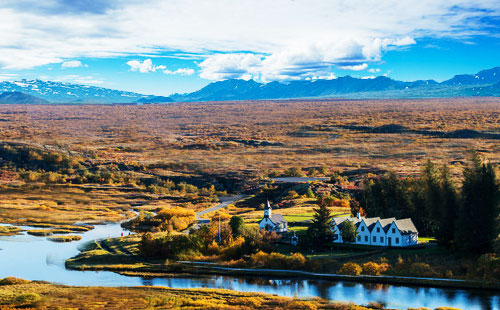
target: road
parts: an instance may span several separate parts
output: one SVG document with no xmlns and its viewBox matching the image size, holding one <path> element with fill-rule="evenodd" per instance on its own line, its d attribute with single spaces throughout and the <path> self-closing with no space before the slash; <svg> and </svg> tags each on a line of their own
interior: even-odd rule
<svg viewBox="0 0 500 310">
<path fill-rule="evenodd" d="M 196 220 L 195 218 L 196 224 L 191 228 L 198 229 L 199 227 L 199 220 L 200 222 L 202 216 L 211 212 L 224 208 L 233 203 L 246 197 L 248 196 L 244 195 L 240 194 L 240 195 L 227 196 L 223 197 L 219 197 L 219 199 L 221 203 L 213 207 L 205 209 L 196 213 Z M 188 232 L 187 230 L 186 233 Z"/>
<path fill-rule="evenodd" d="M 327 181 L 331 178 L 325 177 L 278 177 L 274 178 L 269 178 L 272 180 L 276 182 L 277 183 L 303 183 L 317 181 Z"/>
</svg>

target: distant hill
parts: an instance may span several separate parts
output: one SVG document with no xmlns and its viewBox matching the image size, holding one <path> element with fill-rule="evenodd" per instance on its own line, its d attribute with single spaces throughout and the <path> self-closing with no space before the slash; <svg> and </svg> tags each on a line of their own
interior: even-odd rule
<svg viewBox="0 0 500 310">
<path fill-rule="evenodd" d="M 22 80 L 12 82 L 8 81 L 0 82 L 0 92 L 20 92 L 41 98 L 48 101 L 56 103 L 128 103 L 135 102 L 140 99 L 147 96 L 141 94 L 104 88 L 87 85 L 82 85 L 67 83 L 47 81 L 37 80 Z"/>
<path fill-rule="evenodd" d="M 496 67 L 491 69 L 481 71 L 476 74 L 468 74 L 457 75 L 452 78 L 441 83 L 447 85 L 467 85 L 494 84 L 500 82 L 500 67 Z"/>
<path fill-rule="evenodd" d="M 43 99 L 27 94 L 20 92 L 5 92 L 0 94 L 0 104 L 47 104 L 50 102 Z"/>
<path fill-rule="evenodd" d="M 500 66 L 492 69 L 482 71 L 476 74 L 468 75 L 458 75 L 451 79 L 440 83 L 433 80 L 419 80 L 411 82 L 404 82 L 381 76 L 369 79 L 363 79 L 347 76 L 329 80 L 301 81 L 294 81 L 286 83 L 274 82 L 265 84 L 250 80 L 240 80 L 236 79 L 214 82 L 195 92 L 186 94 L 177 94 L 170 96 L 176 101 L 207 101 L 230 100 L 281 99 L 302 98 L 322 98 L 337 97 L 358 99 L 381 98 L 421 98 L 475 96 L 500 96 L 500 92 L 497 92 L 498 86 L 493 86 L 500 82 Z"/>
<path fill-rule="evenodd" d="M 484 86 L 479 86 L 468 89 L 467 94 L 467 95 L 472 96 L 489 96 L 500 97 L 500 82 L 497 83 L 492 85 Z"/>
<path fill-rule="evenodd" d="M 174 102 L 174 100 L 173 99 L 169 97 L 159 96 L 151 96 L 153 97 L 148 97 L 139 99 L 137 102 L 138 103 L 146 104 L 155 103 L 167 103 Z"/>
</svg>

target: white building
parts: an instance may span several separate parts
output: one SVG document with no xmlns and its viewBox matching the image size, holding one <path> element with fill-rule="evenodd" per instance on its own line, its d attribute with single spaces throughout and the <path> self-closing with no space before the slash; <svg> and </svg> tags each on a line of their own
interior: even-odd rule
<svg viewBox="0 0 500 310">
<path fill-rule="evenodd" d="M 357 236 L 353 244 L 358 244 L 378 246 L 399 247 L 404 247 L 418 244 L 418 232 L 411 219 L 410 218 L 398 220 L 394 218 L 379 219 L 379 217 L 371 218 L 360 217 L 358 213 L 358 217 L 340 217 L 332 219 L 331 226 L 334 233 L 334 243 L 343 243 L 341 231 L 339 225 L 345 221 L 350 221 L 356 226 Z"/>
<path fill-rule="evenodd" d="M 264 209 L 264 217 L 259 223 L 259 230 L 265 229 L 266 230 L 271 231 L 275 231 L 278 233 L 282 233 L 287 232 L 287 222 L 283 217 L 281 214 L 272 214 L 272 209 L 270 204 L 268 200 Z"/>
</svg>

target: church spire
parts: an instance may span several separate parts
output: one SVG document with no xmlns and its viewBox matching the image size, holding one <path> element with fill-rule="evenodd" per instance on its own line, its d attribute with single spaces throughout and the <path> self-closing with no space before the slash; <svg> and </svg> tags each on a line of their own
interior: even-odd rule
<svg viewBox="0 0 500 310">
<path fill-rule="evenodd" d="M 264 218 L 272 216 L 271 215 L 272 209 L 270 203 L 268 199 L 264 208 Z"/>
</svg>

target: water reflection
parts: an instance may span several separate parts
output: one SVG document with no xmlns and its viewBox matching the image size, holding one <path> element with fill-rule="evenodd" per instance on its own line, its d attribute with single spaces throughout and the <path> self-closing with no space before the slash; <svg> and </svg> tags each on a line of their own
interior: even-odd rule
<svg viewBox="0 0 500 310">
<path fill-rule="evenodd" d="M 14 276 L 32 280 L 43 280 L 63 284 L 74 285 L 122 286 L 155 285 L 166 286 L 174 288 L 221 288 L 242 291 L 267 293 L 293 297 L 320 297 L 333 300 L 366 304 L 370 302 L 379 302 L 391 308 L 427 307 L 432 308 L 447 306 L 471 310 L 500 310 L 500 299 L 496 292 L 481 290 L 466 290 L 403 286 L 382 284 L 319 280 L 293 279 L 284 279 L 265 277 L 201 276 L 185 276 L 169 278 L 150 278 L 128 277 L 109 272 L 73 271 L 64 269 L 64 260 L 79 253 L 78 249 L 87 242 L 95 239 L 120 236 L 122 232 L 128 234 L 118 224 L 98 225 L 94 230 L 81 234 L 82 240 L 77 242 L 67 243 L 54 243 L 43 237 L 36 237 L 24 234 L 16 236 L 0 237 L 0 278 Z"/>
</svg>

